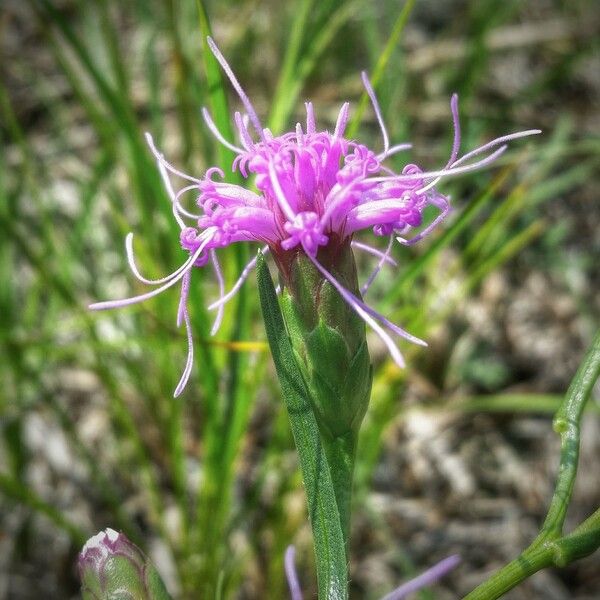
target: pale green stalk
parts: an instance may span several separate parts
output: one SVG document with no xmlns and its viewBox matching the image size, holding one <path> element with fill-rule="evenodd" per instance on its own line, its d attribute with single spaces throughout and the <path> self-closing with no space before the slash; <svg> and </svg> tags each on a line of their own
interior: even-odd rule
<svg viewBox="0 0 600 600">
<path fill-rule="evenodd" d="M 584 409 L 600 373 L 600 331 L 599 331 L 569 388 L 566 396 L 553 421 L 554 428 L 561 438 L 560 464 L 555 489 L 546 518 L 539 534 L 527 549 L 516 559 L 501 569 L 467 596 L 464 600 L 495 600 L 536 572 L 548 566 L 564 567 L 579 558 L 589 555 L 600 547 L 600 508 L 569 535 L 563 535 L 563 526 L 575 483 L 579 458 L 581 421 Z"/>
</svg>

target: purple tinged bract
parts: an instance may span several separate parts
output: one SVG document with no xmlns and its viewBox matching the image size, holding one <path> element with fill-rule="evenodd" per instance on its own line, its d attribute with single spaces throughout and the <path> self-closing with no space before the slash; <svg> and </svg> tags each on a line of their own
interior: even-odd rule
<svg viewBox="0 0 600 600">
<path fill-rule="evenodd" d="M 460 131 L 457 94 L 453 94 L 450 105 L 454 128 L 454 141 L 450 157 L 443 168 L 429 172 L 410 162 L 398 173 L 386 165 L 386 158 L 410 148 L 410 144 L 391 145 L 375 94 L 364 72 L 362 80 L 373 106 L 383 139 L 383 150 L 378 152 L 344 136 L 349 117 L 349 102 L 342 105 L 333 132 L 318 130 L 312 103 L 306 102 L 306 122 L 297 124 L 294 130 L 276 136 L 262 125 L 253 106 L 213 40 L 207 42 L 242 101 L 245 113 L 235 112 L 234 118 L 238 139 L 237 144 L 224 138 L 206 109 L 202 111 L 205 122 L 218 141 L 237 154 L 231 167 L 250 183 L 248 187 L 227 183 L 223 171 L 216 167 L 209 168 L 201 179 L 182 172 L 169 163 L 155 146 L 150 134 L 145 134 L 172 203 L 173 215 L 180 228 L 180 244 L 189 254 L 188 259 L 170 275 L 154 280 L 143 277 L 136 266 L 131 232 L 126 239 L 127 258 L 134 274 L 142 283 L 155 287 L 147 293 L 129 298 L 92 304 L 90 308 L 97 310 L 121 307 L 146 300 L 177 284 L 181 287 L 177 324 L 185 324 L 188 340 L 188 360 L 174 395 L 181 394 L 190 375 L 193 361 L 193 347 L 187 304 L 191 273 L 194 267 L 212 266 L 219 284 L 220 298 L 207 307 L 217 312 L 211 334 L 217 333 L 222 320 L 224 306 L 237 292 L 256 264 L 256 257 L 250 261 L 230 291 L 226 293 L 216 250 L 240 242 L 259 242 L 264 253 L 272 253 L 278 265 L 284 264 L 289 253 L 303 252 L 351 307 L 383 340 L 396 364 L 403 367 L 402 357 L 390 333 L 398 335 L 416 343 L 425 344 L 385 318 L 355 294 L 344 288 L 318 259 L 319 250 L 326 246 L 351 244 L 354 249 L 367 252 L 380 259 L 360 291 L 364 295 L 385 263 L 395 264 L 390 256 L 393 240 L 408 246 L 426 237 L 451 211 L 449 198 L 435 188 L 442 179 L 481 169 L 496 160 L 506 150 L 508 141 L 540 133 L 536 130 L 521 131 L 500 137 L 459 157 Z M 353 238 L 364 230 L 371 230 L 375 236 L 389 238 L 385 252 Z M 198 213 L 193 213 L 184 208 L 181 198 L 188 193 L 195 194 Z M 423 212 L 430 205 L 439 210 L 437 217 L 423 227 Z M 182 180 L 186 183 L 175 192 L 171 177 Z"/>
</svg>

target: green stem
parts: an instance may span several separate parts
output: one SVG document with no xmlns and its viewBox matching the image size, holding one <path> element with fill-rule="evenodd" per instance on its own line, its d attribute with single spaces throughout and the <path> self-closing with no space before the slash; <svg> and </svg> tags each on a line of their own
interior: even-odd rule
<svg viewBox="0 0 600 600">
<path fill-rule="evenodd" d="M 553 424 L 554 430 L 561 436 L 561 445 L 560 468 L 552 500 L 542 530 L 546 535 L 561 534 L 564 521 L 573 491 L 578 464 L 580 441 L 580 423 L 585 405 L 600 374 L 600 331 L 599 331 L 584 361 L 578 371 L 569 388 L 565 399 L 554 417 Z"/>
<path fill-rule="evenodd" d="M 315 416 L 306 383 L 296 361 L 269 271 L 263 257 L 259 254 L 257 265 L 257 278 L 262 312 L 270 348 L 286 406 L 294 439 L 296 445 L 307 498 L 309 516 L 312 527 L 316 561 L 319 595 L 322 600 L 345 600 L 348 596 L 348 579 L 345 546 L 332 478 L 332 474 Z"/>
<path fill-rule="evenodd" d="M 519 557 L 508 564 L 472 592 L 466 596 L 464 600 L 492 600 L 500 597 L 518 584 L 538 571 L 553 564 L 553 553 L 551 549 L 547 547 L 533 549 L 529 549 L 522 553 Z"/>
<path fill-rule="evenodd" d="M 555 559 L 554 564 L 559 567 L 563 567 L 578 559 L 588 556 L 597 550 L 600 546 L 600 526 L 594 530 L 576 535 L 568 536 L 558 541 L 556 547 Z"/>
<path fill-rule="evenodd" d="M 323 444 L 331 473 L 332 480 L 346 551 L 348 557 L 350 529 L 352 489 L 357 441 L 357 436 L 353 431 L 344 436 L 328 439 L 322 435 Z"/>
<path fill-rule="evenodd" d="M 504 567 L 466 596 L 464 600 L 495 600 L 539 570 L 552 565 L 562 567 L 595 551 L 600 545 L 600 508 L 569 535 L 563 537 L 563 525 L 571 498 L 578 466 L 580 439 L 580 423 L 586 403 L 589 398 L 594 385 L 600 374 L 600 331 L 599 331 L 571 384 L 564 400 L 554 418 L 554 429 L 561 435 L 561 451 L 559 471 L 552 500 L 545 521 L 539 534 L 529 547 L 516 559 Z"/>
<path fill-rule="evenodd" d="M 557 551 L 555 561 L 558 566 L 564 566 L 575 560 L 586 556 L 590 554 L 600 547 L 600 507 L 570 534 L 557 542 Z"/>
<path fill-rule="evenodd" d="M 571 533 L 569 537 L 580 534 L 587 533 L 591 531 L 597 531 L 600 527 L 600 508 L 598 508 L 591 516 L 582 523 Z"/>
<path fill-rule="evenodd" d="M 517 558 L 504 567 L 463 599 L 465 600 L 493 600 L 501 596 L 538 571 L 549 566 L 563 567 L 576 560 L 592 554 L 600 547 L 600 509 L 572 534 L 557 540 L 541 540 L 542 534 L 537 538 L 532 545 Z"/>
</svg>

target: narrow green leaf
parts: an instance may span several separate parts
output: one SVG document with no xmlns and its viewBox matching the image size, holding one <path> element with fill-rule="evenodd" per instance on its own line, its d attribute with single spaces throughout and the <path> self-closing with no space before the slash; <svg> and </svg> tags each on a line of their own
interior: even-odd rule
<svg viewBox="0 0 600 600">
<path fill-rule="evenodd" d="M 201 549 L 206 558 L 196 578 L 205 596 L 217 593 L 212 587 L 219 576 L 225 556 L 214 550 L 218 546 L 221 552 L 226 548 L 224 541 L 228 536 L 227 525 L 231 514 L 235 475 L 235 460 L 241 449 L 240 441 L 244 434 L 252 405 L 254 381 L 249 379 L 246 367 L 248 360 L 246 355 L 231 348 L 227 354 L 225 371 L 227 376 L 222 396 L 216 393 L 206 404 L 204 439 L 207 478 L 202 480 L 202 488 L 198 495 L 195 511 L 197 515 L 190 537 L 191 544 L 190 548 Z M 217 127 L 226 139 L 234 140 L 225 85 L 220 66 L 206 42 L 212 32 L 205 4 L 202 0 L 196 1 L 202 47 L 202 57 L 207 84 L 207 100 L 211 116 Z M 227 331 L 230 342 L 247 338 L 250 323 L 249 316 L 252 306 L 246 290 L 242 288 L 237 295 L 234 314 L 230 328 L 227 318 L 221 331 Z M 249 253 L 246 245 L 227 249 L 220 255 L 226 278 L 237 277 L 247 263 Z M 215 142 L 218 163 L 226 174 L 226 179 L 239 184 L 242 178 L 239 172 L 233 172 L 230 167 L 236 154 L 219 143 Z"/>
<path fill-rule="evenodd" d="M 335 37 L 337 33 L 357 11 L 361 3 L 357 1 L 353 2 L 341 3 L 325 22 L 324 25 L 312 39 L 304 56 L 297 64 L 294 78 L 290 78 L 285 93 L 274 109 L 274 116 L 268 121 L 274 132 L 278 132 L 283 128 L 292 112 L 304 83 L 314 70 L 323 54 Z"/>
<path fill-rule="evenodd" d="M 286 45 L 285 55 L 271 106 L 271 112 L 269 120 L 269 126 L 273 131 L 278 132 L 284 126 L 288 116 L 289 103 L 287 99 L 288 91 L 296 77 L 296 67 L 304 36 L 307 31 L 307 23 L 314 7 L 315 0 L 302 0 L 300 6 L 295 12 L 295 17 L 291 27 L 290 37 Z"/>
<path fill-rule="evenodd" d="M 271 277 L 264 259 L 260 253 L 257 265 L 257 275 L 260 300 L 268 339 L 299 456 L 313 532 L 316 557 L 319 595 L 324 600 L 334 600 L 347 598 L 347 566 L 344 542 L 331 475 L 304 379 L 296 364 L 291 344 L 289 340 Z"/>
<path fill-rule="evenodd" d="M 393 27 L 392 31 L 384 48 L 370 77 L 370 81 L 373 89 L 376 89 L 388 63 L 394 49 L 397 45 L 400 39 L 401 34 L 407 22 L 416 0 L 407 0 L 402 9 Z M 357 131 L 363 114 L 369 101 L 368 95 L 365 90 L 362 95 L 357 108 L 352 117 L 346 134 L 348 138 L 353 138 Z"/>
<path fill-rule="evenodd" d="M 225 138 L 230 140 L 234 139 L 227 100 L 219 63 L 213 55 L 207 43 L 207 38 L 212 35 L 210 24 L 203 0 L 197 0 L 199 20 L 199 26 L 202 38 L 202 53 L 205 73 L 208 86 L 208 96 L 211 114 L 214 122 Z M 228 179 L 238 179 L 240 175 L 231 173 L 229 168 L 236 156 L 232 151 L 221 144 L 217 144 L 218 162 L 225 171 Z"/>
<path fill-rule="evenodd" d="M 66 532 L 74 543 L 79 546 L 85 542 L 86 536 L 84 532 L 58 509 L 48 503 L 41 498 L 33 491 L 22 483 L 6 474 L 0 472 L 0 492 L 13 500 L 30 508 L 36 512 L 44 515 L 48 518 L 58 527 Z"/>
</svg>

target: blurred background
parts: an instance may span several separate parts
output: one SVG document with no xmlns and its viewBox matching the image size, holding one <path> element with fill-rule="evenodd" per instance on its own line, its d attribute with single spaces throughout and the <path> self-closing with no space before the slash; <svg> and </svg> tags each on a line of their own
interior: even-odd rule
<svg viewBox="0 0 600 600">
<path fill-rule="evenodd" d="M 89 313 L 88 303 L 146 291 L 128 271 L 123 241 L 130 230 L 143 274 L 157 278 L 174 270 L 184 259 L 168 200 L 142 133 L 149 130 L 172 163 L 196 176 L 227 159 L 202 122 L 199 108 L 208 104 L 199 5 L 195 0 L 1 0 L 0 15 L 0 599 L 77 598 L 76 555 L 85 539 L 107 526 L 122 530 L 152 556 L 175 598 L 286 598 L 282 555 L 290 542 L 297 546 L 299 572 L 307 598 L 314 597 L 315 583 L 310 533 L 295 453 L 265 340 L 253 278 L 227 309 L 224 327 L 214 339 L 209 336 L 211 315 L 204 308 L 218 293 L 211 274 L 195 269 L 190 300 L 197 361 L 185 394 L 175 401 L 171 396 L 185 362 L 186 335 L 175 327 L 177 292 L 120 311 Z M 442 183 L 440 190 L 451 195 L 456 209 L 446 224 L 416 247 L 393 250 L 399 267 L 385 272 L 370 291 L 371 301 L 393 320 L 430 342 L 427 350 L 403 344 L 409 367 L 401 372 L 389 360 L 377 338 L 370 338 L 376 378 L 359 450 L 351 557 L 351 598 L 378 599 L 402 581 L 453 552 L 463 556 L 459 568 L 421 599 L 459 598 L 527 546 L 541 525 L 554 484 L 559 446 L 550 421 L 596 329 L 600 312 L 600 206 L 597 195 L 600 158 L 600 14 L 594 1 L 541 0 L 295 1 L 220 0 L 203 5 L 215 38 L 263 118 L 279 133 L 302 117 L 304 99 L 314 101 L 320 126 L 330 129 L 342 101 L 361 104 L 360 70 L 379 75 L 378 94 L 393 142 L 412 141 L 414 148 L 390 162 L 397 169 L 408 159 L 430 169 L 445 165 L 451 146 L 450 94 L 459 92 L 464 151 L 512 130 L 542 128 L 544 135 L 515 143 L 495 168 Z M 591 599 L 600 595 L 600 555 L 595 555 L 562 570 L 540 572 L 506 598 Z M 566 528 L 578 523 L 600 505 L 600 407 L 597 394 L 583 420 L 581 468 Z M 252 250 L 232 247 L 221 254 L 229 288 Z M 354 135 L 378 149 L 382 141 L 368 105 Z M 373 260 L 360 255 L 359 272 L 367 275 Z M 229 86 L 225 86 L 232 110 L 239 106 Z"/>
</svg>

